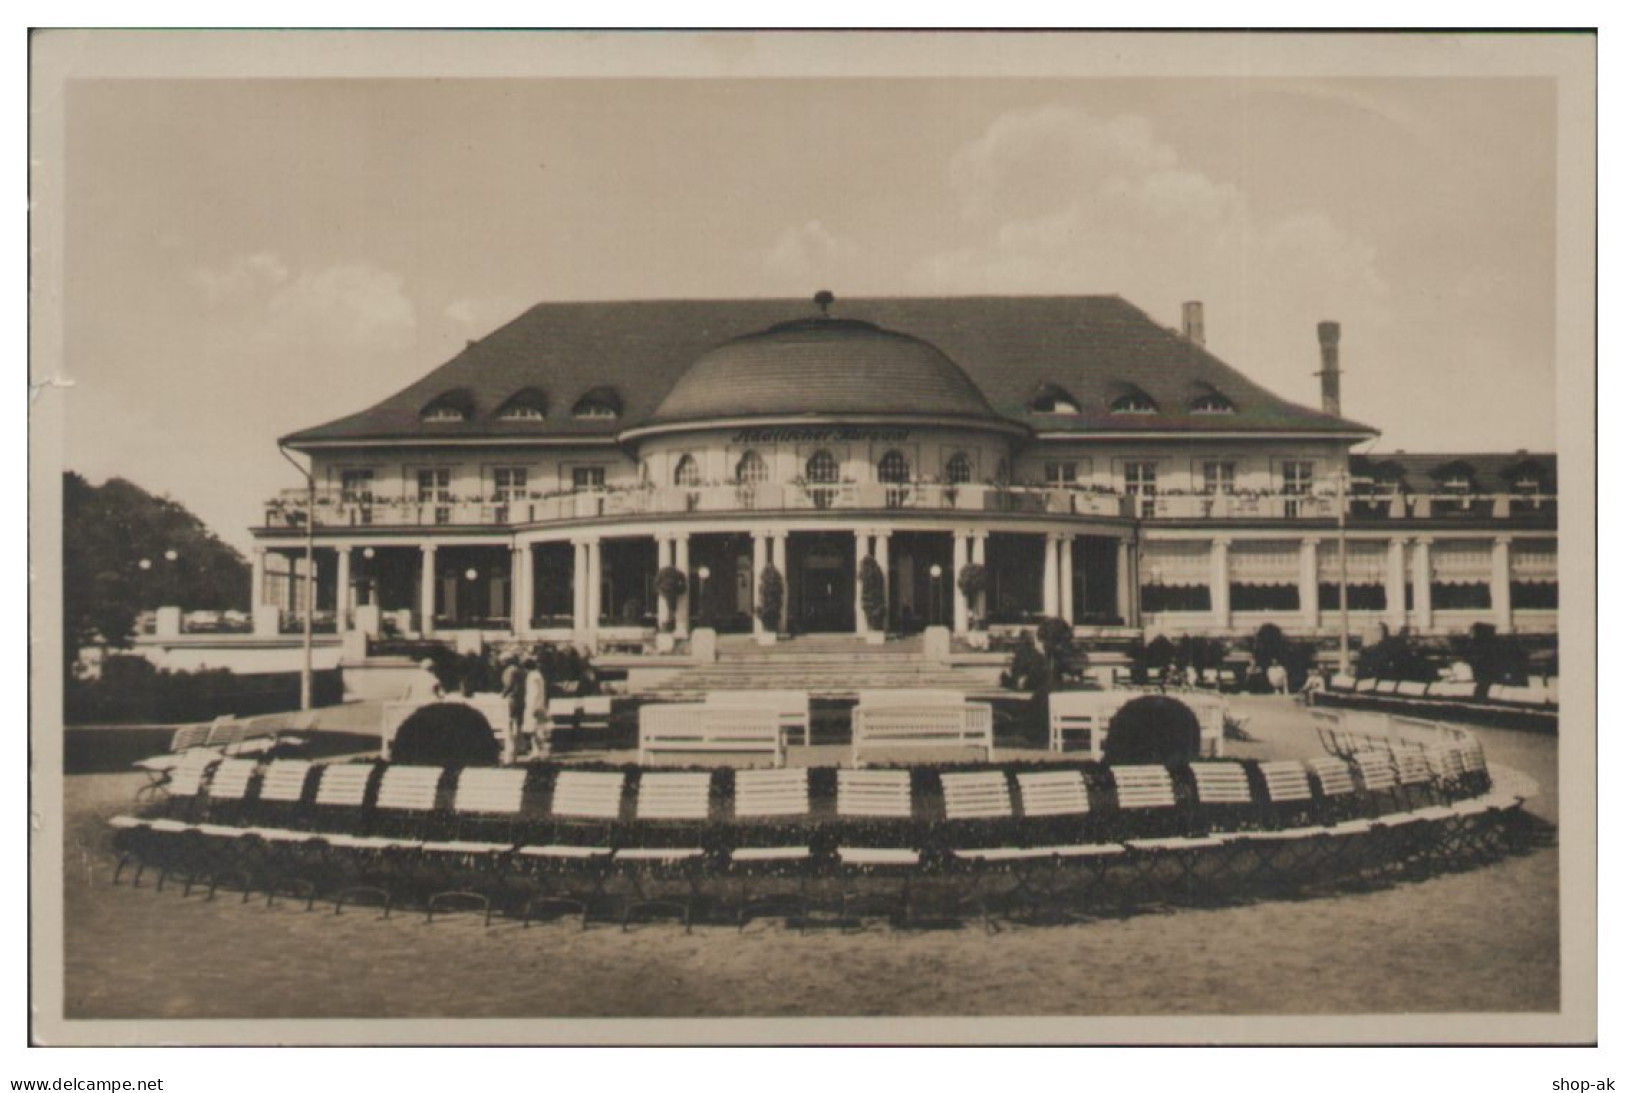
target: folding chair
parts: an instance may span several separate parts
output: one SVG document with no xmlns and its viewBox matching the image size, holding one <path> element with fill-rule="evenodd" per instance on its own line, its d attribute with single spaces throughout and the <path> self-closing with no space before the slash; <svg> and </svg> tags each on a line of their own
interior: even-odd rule
<svg viewBox="0 0 1625 1093">
<path fill-rule="evenodd" d="M 384 767 L 366 835 L 347 831 L 322 836 L 328 846 L 346 852 L 339 860 L 353 880 L 335 893 L 335 914 L 340 914 L 345 904 L 360 896 L 376 897 L 387 919 L 398 896 L 398 887 L 412 879 L 412 865 L 422 846 L 422 822 L 434 811 L 441 767 L 394 764 Z M 338 768 L 331 768 L 324 774 L 322 789 L 332 777 Z M 323 804 L 319 793 L 317 804 Z"/>
<path fill-rule="evenodd" d="M 1370 804 L 1374 813 L 1381 811 L 1376 795 L 1385 793 L 1395 807 L 1402 808 L 1404 804 L 1395 758 L 1392 754 L 1371 750 L 1364 750 L 1354 754 L 1350 759 L 1358 774 L 1360 785 Z"/>
<path fill-rule="evenodd" d="M 1205 853 L 1225 845 L 1226 840 L 1212 835 L 1193 836 L 1181 835 L 1125 839 L 1124 843 L 1134 854 L 1133 860 L 1141 881 L 1148 881 L 1162 870 L 1164 863 L 1171 862 L 1177 867 L 1174 890 L 1188 901 L 1194 899 L 1198 867 Z M 1170 819 L 1177 816 L 1177 802 L 1171 777 L 1167 769 L 1158 765 L 1126 765 L 1111 768 L 1117 795 L 1118 808 L 1125 812 L 1164 812 Z"/>
<path fill-rule="evenodd" d="M 1295 891 L 1308 879 L 1303 866 L 1311 864 L 1319 853 L 1322 843 L 1330 837 L 1325 828 L 1313 823 L 1313 795 L 1307 767 L 1301 762 L 1285 760 L 1260 763 L 1259 770 L 1264 782 L 1266 801 L 1260 813 L 1265 825 L 1263 830 L 1235 832 L 1231 839 L 1252 852 L 1256 878 L 1273 891 Z M 1298 867 L 1282 864 L 1283 859 L 1290 859 L 1295 855 L 1301 859 Z"/>
<path fill-rule="evenodd" d="M 256 870 L 252 863 L 259 849 L 260 841 L 249 828 L 233 821 L 241 819 L 250 786 L 260 764 L 254 759 L 224 758 L 216 765 L 203 795 L 204 821 L 194 826 L 203 837 L 205 858 L 201 870 L 208 880 L 208 899 L 213 899 L 223 879 L 235 879 L 240 882 L 243 903 L 251 897 Z M 190 878 L 182 895 L 188 894 L 191 884 Z"/>
<path fill-rule="evenodd" d="M 1310 709 L 1309 714 L 1310 721 L 1315 729 L 1323 750 L 1329 755 L 1345 757 L 1342 747 L 1341 735 L 1344 727 L 1344 716 L 1339 712 L 1320 709 Z"/>
<path fill-rule="evenodd" d="M 1091 893 L 1104 885 L 1106 871 L 1112 861 L 1121 860 L 1128 850 L 1119 843 L 1085 841 L 1082 828 L 1090 813 L 1089 791 L 1081 772 L 1074 770 L 1017 773 L 1016 778 L 1024 818 L 1056 821 L 1068 816 L 1076 819 L 1079 838 L 1063 842 L 1045 841 L 1037 845 L 995 850 L 983 855 L 991 860 L 1009 861 L 1016 867 L 1016 887 L 1010 896 L 1044 903 L 1065 917 L 1078 918 Z M 1090 881 L 1077 882 L 1086 871 Z"/>
<path fill-rule="evenodd" d="M 637 792 L 636 818 L 641 822 L 676 824 L 683 839 L 682 845 L 626 847 L 617 848 L 611 864 L 628 866 L 635 898 L 627 901 L 622 914 L 622 931 L 629 929 L 631 916 L 639 911 L 668 910 L 681 915 L 686 931 L 691 931 L 693 905 L 697 898 L 697 870 L 705 851 L 700 839 L 709 814 L 710 773 L 669 773 L 643 772 Z M 687 889 L 681 896 L 668 891 L 651 893 L 650 884 L 676 875 Z"/>
<path fill-rule="evenodd" d="M 1013 802 L 1004 771 L 983 771 L 968 773 L 945 773 L 940 776 L 946 822 L 949 826 L 962 829 L 976 825 L 1008 824 L 1014 820 Z M 988 867 L 992 861 L 982 851 L 997 848 L 951 845 L 946 849 L 950 860 L 966 867 L 958 871 L 961 878 L 969 881 L 969 891 L 956 891 L 955 910 L 971 905 L 980 911 L 985 931 L 990 934 L 997 931 L 984 889 Z"/>
<path fill-rule="evenodd" d="M 315 881 L 303 874 L 317 863 L 307 851 L 315 835 L 300 828 L 305 819 L 301 809 L 306 784 L 314 765 L 306 759 L 279 759 L 271 762 L 263 772 L 255 805 L 256 824 L 249 828 L 249 834 L 261 840 L 265 858 L 267 907 L 272 904 L 278 891 L 287 887 L 305 898 L 307 911 L 313 909 L 317 886 Z"/>
<path fill-rule="evenodd" d="M 919 851 L 915 848 L 838 845 L 835 858 L 845 876 L 871 877 L 875 875 L 900 873 L 904 881 L 896 897 L 847 888 L 843 882 L 839 905 L 840 918 L 845 922 L 854 910 L 890 910 L 895 921 L 906 921 L 909 915 L 910 877 L 921 861 Z M 906 821 L 912 817 L 911 774 L 906 770 L 868 770 L 842 769 L 837 772 L 837 815 L 843 819 L 889 819 Z"/>
<path fill-rule="evenodd" d="M 470 768 L 459 772 L 453 807 L 456 826 L 451 840 L 423 842 L 421 850 L 431 870 L 449 868 L 463 874 L 481 869 L 494 874 L 493 887 L 501 888 L 505 864 L 515 845 L 515 824 L 521 812 L 527 772 L 521 769 Z M 426 904 L 427 921 L 431 922 L 437 907 L 462 903 L 476 903 L 484 909 L 484 924 L 488 925 L 493 911 L 489 893 L 464 885 L 432 892 Z M 493 821 L 506 826 L 506 840 L 465 839 L 464 825 L 490 825 Z"/>
<path fill-rule="evenodd" d="M 581 928 L 585 931 L 592 902 L 601 896 L 608 862 L 615 851 L 609 840 L 611 828 L 619 820 L 625 775 L 619 772 L 596 772 L 567 770 L 559 772 L 553 789 L 551 812 L 562 830 L 593 830 L 600 840 L 595 844 L 576 840 L 560 841 L 555 837 L 545 843 L 520 846 L 518 856 L 537 885 L 539 894 L 526 901 L 522 917 L 527 927 L 535 909 L 556 908 L 581 913 Z M 557 875 L 572 866 L 586 869 L 593 884 L 585 899 L 567 895 L 557 881 Z"/>
<path fill-rule="evenodd" d="M 1407 748 L 1396 753 L 1394 766 L 1399 792 L 1403 796 L 1408 807 L 1415 808 L 1419 796 L 1429 804 L 1437 804 L 1439 795 L 1435 782 L 1435 777 L 1424 750 Z"/>
<path fill-rule="evenodd" d="M 728 853 L 728 871 L 741 877 L 747 890 L 750 882 L 792 871 L 797 880 L 795 892 L 775 892 L 764 896 L 748 897 L 742 891 L 738 913 L 738 926 L 741 932 L 754 912 L 783 909 L 805 917 L 811 903 L 807 894 L 807 869 L 813 856 L 810 840 L 798 844 L 736 845 Z M 755 769 L 736 769 L 734 779 L 733 811 L 735 822 L 770 821 L 769 831 L 783 830 L 782 825 L 796 820 L 807 821 L 811 812 L 807 768 Z"/>
</svg>

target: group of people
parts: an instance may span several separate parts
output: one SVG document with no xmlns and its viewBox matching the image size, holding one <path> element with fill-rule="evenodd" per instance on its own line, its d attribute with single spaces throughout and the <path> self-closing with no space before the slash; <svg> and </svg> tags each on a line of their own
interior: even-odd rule
<svg viewBox="0 0 1625 1093">
<path fill-rule="evenodd" d="M 502 697 L 506 700 L 509 716 L 504 742 L 504 762 L 513 763 L 522 753 L 535 756 L 545 756 L 551 752 L 551 727 L 547 705 L 547 684 L 536 659 L 515 657 L 506 660 L 500 676 Z M 408 699 L 423 703 L 437 702 L 446 696 L 446 691 L 435 669 L 435 661 L 426 658 L 420 663 L 419 672 L 408 688 Z"/>
</svg>

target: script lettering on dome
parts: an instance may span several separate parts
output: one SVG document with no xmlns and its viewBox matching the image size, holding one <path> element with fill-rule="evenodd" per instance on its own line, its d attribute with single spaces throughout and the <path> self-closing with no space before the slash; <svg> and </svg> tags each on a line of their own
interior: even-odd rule
<svg viewBox="0 0 1625 1093">
<path fill-rule="evenodd" d="M 791 427 L 761 427 L 741 429 L 733 436 L 732 444 L 808 443 L 877 441 L 892 442 L 908 440 L 912 430 L 904 428 L 842 426 L 812 427 L 795 426 Z"/>
</svg>

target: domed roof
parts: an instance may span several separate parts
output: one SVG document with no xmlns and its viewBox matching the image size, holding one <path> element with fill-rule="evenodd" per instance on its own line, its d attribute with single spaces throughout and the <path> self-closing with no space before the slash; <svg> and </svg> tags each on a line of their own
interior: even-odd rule
<svg viewBox="0 0 1625 1093">
<path fill-rule="evenodd" d="M 730 340 L 703 354 L 686 370 L 648 420 L 651 425 L 762 417 L 843 415 L 939 417 L 998 419 L 982 392 L 958 365 L 931 343 L 866 322 L 847 319 L 813 318 L 779 323 L 763 331 Z"/>
</svg>

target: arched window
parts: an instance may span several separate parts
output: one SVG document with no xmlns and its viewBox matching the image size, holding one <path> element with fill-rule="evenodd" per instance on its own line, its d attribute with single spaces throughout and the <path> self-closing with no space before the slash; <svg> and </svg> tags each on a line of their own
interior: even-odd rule
<svg viewBox="0 0 1625 1093">
<path fill-rule="evenodd" d="M 1110 409 L 1113 414 L 1154 414 L 1158 412 L 1158 407 L 1148 394 L 1138 389 L 1134 389 L 1119 395 L 1111 404 Z"/>
<path fill-rule="evenodd" d="M 909 466 L 907 458 L 901 451 L 894 449 L 886 452 L 879 462 L 877 468 L 879 481 L 891 484 L 908 482 L 909 478 Z"/>
<path fill-rule="evenodd" d="M 736 465 L 735 472 L 736 481 L 742 485 L 753 485 L 766 482 L 768 478 L 768 469 L 766 463 L 756 451 L 750 450 L 741 457 Z"/>
<path fill-rule="evenodd" d="M 805 474 L 810 483 L 829 484 L 838 482 L 840 470 L 838 461 L 827 449 L 819 449 L 807 460 Z"/>
<path fill-rule="evenodd" d="M 1007 459 L 1001 457 L 996 464 L 994 476 L 995 484 L 1004 485 L 1009 483 L 1009 465 Z"/>
<path fill-rule="evenodd" d="M 1044 414 L 1077 415 L 1081 413 L 1081 408 L 1077 400 L 1065 389 L 1051 383 L 1043 383 L 1039 388 L 1029 404 L 1033 412 Z"/>
<path fill-rule="evenodd" d="M 605 420 L 617 418 L 621 411 L 621 401 L 614 389 L 606 386 L 602 386 L 586 392 L 576 403 L 572 410 L 572 416 L 577 419 L 592 420 Z"/>
<path fill-rule="evenodd" d="M 700 473 L 698 464 L 692 456 L 684 454 L 679 461 L 674 472 L 674 482 L 677 486 L 686 487 L 697 487 L 700 483 Z"/>
<path fill-rule="evenodd" d="M 1193 400 L 1190 407 L 1192 413 L 1208 415 L 1215 414 L 1231 414 L 1235 412 L 1235 406 L 1227 397 L 1217 392 L 1212 392 L 1200 396 Z"/>
<path fill-rule="evenodd" d="M 949 460 L 945 469 L 945 480 L 950 485 L 962 485 L 970 482 L 972 471 L 971 462 L 967 454 L 963 452 L 956 452 Z"/>
</svg>

